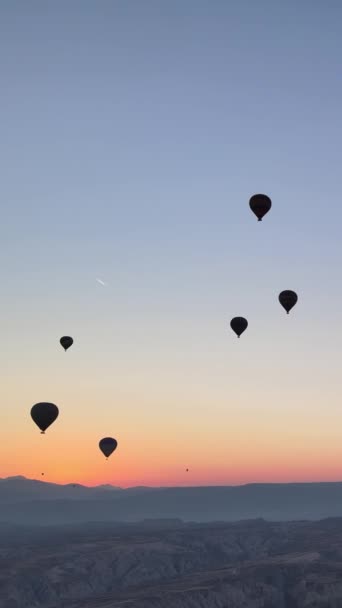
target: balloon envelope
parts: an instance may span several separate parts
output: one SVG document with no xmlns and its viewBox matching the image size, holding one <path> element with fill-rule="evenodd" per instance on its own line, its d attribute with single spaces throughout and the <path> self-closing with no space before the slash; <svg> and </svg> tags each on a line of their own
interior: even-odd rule
<svg viewBox="0 0 342 608">
<path fill-rule="evenodd" d="M 249 204 L 251 209 L 258 219 L 258 221 L 262 221 L 262 219 L 271 208 L 272 204 L 271 199 L 267 195 L 261 194 L 254 194 L 250 199 Z"/>
<path fill-rule="evenodd" d="M 298 296 L 297 295 L 294 291 L 288 290 L 283 290 L 279 295 L 279 301 L 288 314 L 289 314 L 290 310 L 294 307 L 298 300 Z"/>
<path fill-rule="evenodd" d="M 60 344 L 61 344 L 65 351 L 72 346 L 73 342 L 73 338 L 69 336 L 63 336 L 60 340 Z"/>
<path fill-rule="evenodd" d="M 42 433 L 55 421 L 58 416 L 59 412 L 58 408 L 55 404 L 47 402 L 41 402 L 34 405 L 31 409 L 31 416 L 36 425 L 38 426 Z"/>
<path fill-rule="evenodd" d="M 107 458 L 114 452 L 117 447 L 117 442 L 114 438 L 108 437 L 101 439 L 99 443 L 99 447 L 102 452 Z"/>
<path fill-rule="evenodd" d="M 248 326 L 248 320 L 242 317 L 236 317 L 231 320 L 230 325 L 232 329 L 236 334 L 239 337 L 245 331 Z"/>
</svg>

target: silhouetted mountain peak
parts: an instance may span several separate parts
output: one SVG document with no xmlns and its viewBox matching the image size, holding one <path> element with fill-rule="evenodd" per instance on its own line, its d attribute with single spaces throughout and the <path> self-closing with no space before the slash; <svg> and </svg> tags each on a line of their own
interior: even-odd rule
<svg viewBox="0 0 342 608">
<path fill-rule="evenodd" d="M 6 478 L 0 478 L 0 482 L 3 481 L 5 481 L 20 480 L 25 481 L 29 479 L 24 476 L 20 475 L 16 475 L 18 476 L 10 476 Z"/>
</svg>

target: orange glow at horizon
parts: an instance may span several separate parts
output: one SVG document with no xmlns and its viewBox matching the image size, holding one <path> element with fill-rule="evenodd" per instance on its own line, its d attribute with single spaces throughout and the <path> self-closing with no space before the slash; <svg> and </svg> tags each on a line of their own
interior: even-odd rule
<svg viewBox="0 0 342 608">
<path fill-rule="evenodd" d="M 152 361 L 144 352 L 131 356 L 129 348 L 116 360 L 114 377 L 109 353 L 100 340 L 88 351 L 84 345 L 66 354 L 53 342 L 31 346 L 26 355 L 9 350 L 9 366 L 12 370 L 0 383 L 1 401 L 6 406 L 0 410 L 0 477 L 18 475 L 60 483 L 80 483 L 92 485 L 107 483 L 120 486 L 235 485 L 254 482 L 335 481 L 342 479 L 342 445 L 341 438 L 342 418 L 339 395 L 340 373 L 337 356 L 323 371 L 321 358 L 309 359 L 301 341 L 294 356 L 287 323 L 283 330 L 282 350 L 275 350 L 271 335 L 228 344 L 225 334 L 220 339 L 213 356 L 210 350 L 199 353 L 191 346 L 187 354 L 189 359 L 187 369 L 174 339 L 174 351 Z M 30 407 L 39 400 L 51 400 L 58 405 L 61 414 L 43 437 L 30 417 Z M 118 448 L 107 462 L 98 447 L 99 440 L 108 434 L 118 440 Z M 272 373 L 265 374 L 265 365 L 274 365 Z M 261 342 L 265 358 L 258 358 Z M 13 371 L 17 362 L 18 376 Z M 295 335 L 297 340 L 299 329 L 297 325 Z M 319 385 L 312 380 L 319 377 Z"/>
<path fill-rule="evenodd" d="M 87 433 L 75 439 L 73 431 L 52 426 L 43 436 L 29 420 L 29 432 L 22 435 L 23 443 L 18 436 L 11 460 L 2 455 L 0 469 L 0 477 L 23 474 L 27 477 L 58 483 L 79 483 L 87 485 L 109 484 L 125 487 L 140 485 L 157 486 L 234 485 L 249 483 L 261 483 L 327 481 L 338 481 L 342 479 L 342 449 L 339 443 L 339 430 L 325 438 L 324 450 L 318 450 L 318 441 L 323 439 L 322 428 L 318 428 L 304 439 L 301 430 L 282 429 L 282 444 L 277 436 L 271 437 L 266 430 L 264 437 L 258 430 L 256 422 L 253 426 L 234 424 L 228 441 L 224 429 L 218 429 L 215 436 L 201 434 L 200 450 L 195 438 L 189 442 L 186 430 L 178 430 L 178 442 L 173 442 L 171 432 L 167 437 L 150 434 L 142 437 L 136 428 L 127 433 L 124 442 L 118 436 L 118 448 L 107 461 L 98 448 L 97 442 Z M 0 454 L 6 450 L 1 446 Z"/>
</svg>

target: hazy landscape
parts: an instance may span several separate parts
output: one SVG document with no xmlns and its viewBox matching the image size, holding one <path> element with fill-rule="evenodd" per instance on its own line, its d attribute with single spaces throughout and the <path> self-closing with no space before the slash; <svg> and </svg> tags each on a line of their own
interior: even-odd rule
<svg viewBox="0 0 342 608">
<path fill-rule="evenodd" d="M 342 607 L 342 519 L 328 519 L 317 522 L 269 522 L 257 520 L 234 523 L 186 524 L 179 521 L 147 521 L 135 524 L 95 523 L 83 525 L 38 527 L 1 524 L 0 575 L 0 608 L 117 608 L 123 606 L 150 608 L 163 606 L 173 608 L 269 608 Z"/>
<path fill-rule="evenodd" d="M 241 486 L 151 488 L 145 487 L 122 489 L 112 486 L 89 487 L 76 484 L 61 485 L 18 477 L 13 477 L 0 480 L 0 520 L 17 524 L 52 525 L 79 523 L 92 521 L 101 522 L 134 522 L 146 519 L 179 519 L 188 522 L 234 521 L 245 519 L 263 518 L 275 521 L 298 520 L 316 520 L 328 517 L 342 517 L 342 482 L 329 483 L 249 484 Z"/>
<path fill-rule="evenodd" d="M 111 486 L 86 487 L 78 484 L 60 485 L 17 477 L 0 480 L 0 608 L 114 608 L 123 606 L 145 608 L 162 607 L 169 608 L 269 608 L 342 607 L 342 518 L 318 519 L 329 513 L 342 515 L 342 483 L 306 484 L 254 484 L 237 487 L 159 488 L 138 488 L 122 489 Z"/>
</svg>

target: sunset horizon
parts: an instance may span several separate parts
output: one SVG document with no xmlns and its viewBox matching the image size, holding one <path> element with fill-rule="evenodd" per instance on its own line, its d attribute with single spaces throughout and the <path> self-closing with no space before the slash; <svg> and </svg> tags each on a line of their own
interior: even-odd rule
<svg viewBox="0 0 342 608">
<path fill-rule="evenodd" d="M 146 10 L 108 3 L 102 10 L 88 1 L 82 10 L 64 3 L 35 10 L 16 2 L 3 8 L 4 81 L 1 198 L 2 202 L 2 317 L 0 441 L 0 477 L 19 474 L 66 482 L 164 485 L 333 480 L 342 475 L 340 340 L 342 289 L 338 279 L 341 264 L 339 135 L 336 127 L 340 114 L 335 46 L 340 36 L 336 23 L 314 6 L 295 9 L 292 4 L 262 10 L 248 1 L 248 9 L 218 2 L 215 9 L 190 3 L 189 14 L 178 0 L 164 12 L 152 3 Z M 43 437 L 31 415 L 32 406 L 41 402 L 56 404 L 59 413 Z M 118 444 L 107 463 L 98 443 L 106 436 Z M 288 315 L 279 298 L 289 291 L 298 299 Z M 237 318 L 245 325 L 239 339 L 230 324 Z M 292 44 L 285 31 L 290 27 Z"/>
</svg>

